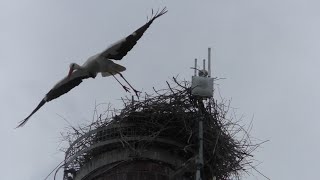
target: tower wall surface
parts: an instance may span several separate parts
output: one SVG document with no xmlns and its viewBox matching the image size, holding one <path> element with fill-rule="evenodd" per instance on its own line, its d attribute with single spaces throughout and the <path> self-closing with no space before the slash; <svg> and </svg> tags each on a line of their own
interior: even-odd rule
<svg viewBox="0 0 320 180">
<path fill-rule="evenodd" d="M 104 127 L 92 130 L 76 140 L 67 151 L 66 155 L 65 180 L 147 180 L 151 179 L 158 180 L 169 180 L 176 170 L 181 167 L 188 160 L 179 152 L 186 146 L 173 138 L 169 137 L 161 137 L 153 138 L 146 132 L 152 132 L 151 129 L 145 128 L 142 131 L 140 126 L 134 123 L 125 123 L 119 124 L 115 123 Z M 182 180 L 182 178 L 175 177 L 174 180 Z"/>
</svg>

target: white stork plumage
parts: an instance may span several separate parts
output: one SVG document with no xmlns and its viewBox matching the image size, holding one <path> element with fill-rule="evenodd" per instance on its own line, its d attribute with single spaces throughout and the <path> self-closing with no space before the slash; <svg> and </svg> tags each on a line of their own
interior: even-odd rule
<svg viewBox="0 0 320 180">
<path fill-rule="evenodd" d="M 149 27 L 153 21 L 167 12 L 166 8 L 163 8 L 159 13 L 159 11 L 154 14 L 153 11 L 150 20 L 145 24 L 128 36 L 124 38 L 113 44 L 104 51 L 95 55 L 91 57 L 81 66 L 75 63 L 70 63 L 70 69 L 68 75 L 57 83 L 45 96 L 38 105 L 31 113 L 28 117 L 21 121 L 17 127 L 22 127 L 34 113 L 40 109 L 45 103 L 57 98 L 66 93 L 81 83 L 83 79 L 91 78 L 95 78 L 99 72 L 103 77 L 112 75 L 122 86 L 126 91 L 130 90 L 120 82 L 114 75 L 119 74 L 135 92 L 138 97 L 137 91 L 133 88 L 123 76 L 121 73 L 127 69 L 111 60 L 121 60 L 134 46 L 144 33 Z"/>
</svg>

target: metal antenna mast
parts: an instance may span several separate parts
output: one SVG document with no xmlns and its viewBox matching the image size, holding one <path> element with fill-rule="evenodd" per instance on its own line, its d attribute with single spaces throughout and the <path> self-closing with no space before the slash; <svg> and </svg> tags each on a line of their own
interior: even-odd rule
<svg viewBox="0 0 320 180">
<path fill-rule="evenodd" d="M 211 48 L 208 48 L 208 71 L 206 70 L 205 63 L 205 58 L 203 61 L 203 69 L 201 70 L 200 71 L 197 67 L 197 59 L 195 59 L 195 69 L 194 76 L 192 76 L 192 95 L 199 97 L 199 101 L 201 101 L 206 98 L 210 98 L 213 97 L 213 78 L 211 78 Z M 198 147 L 198 156 L 196 159 L 196 180 L 202 180 L 203 176 L 204 163 L 203 150 L 203 121 L 205 120 L 202 113 L 203 108 L 200 108 L 200 113 L 198 121 L 199 125 L 198 126 L 199 130 L 198 139 L 199 140 Z M 200 76 L 197 76 L 197 70 L 198 71 L 198 75 Z"/>
</svg>

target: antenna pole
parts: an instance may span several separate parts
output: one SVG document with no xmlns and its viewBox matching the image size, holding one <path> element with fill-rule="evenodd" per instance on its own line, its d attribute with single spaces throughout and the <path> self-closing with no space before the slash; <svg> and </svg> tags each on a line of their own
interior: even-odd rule
<svg viewBox="0 0 320 180">
<path fill-rule="evenodd" d="M 198 123 L 199 132 L 198 137 L 199 142 L 198 146 L 198 154 L 196 166 L 197 166 L 196 176 L 196 180 L 202 180 L 204 164 L 203 151 L 203 117 L 202 110 L 200 110 L 201 117 L 199 117 L 198 121 L 199 125 Z M 202 100 L 201 101 L 202 103 Z"/>
<path fill-rule="evenodd" d="M 209 46 L 208 51 L 208 77 L 211 77 L 211 49 Z"/>
<path fill-rule="evenodd" d="M 198 75 L 196 74 L 197 70 L 197 59 L 195 59 L 194 73 L 194 76 Z"/>
<path fill-rule="evenodd" d="M 205 61 L 207 60 L 203 59 L 203 70 L 205 70 Z"/>
<path fill-rule="evenodd" d="M 195 69 L 195 77 L 194 75 L 192 78 L 192 89 L 191 94 L 196 97 L 197 97 L 198 101 L 199 106 L 200 104 L 199 111 L 199 116 L 195 119 L 198 120 L 198 139 L 197 150 L 198 148 L 197 154 L 195 159 L 196 169 L 195 179 L 197 180 L 201 180 L 205 179 L 203 170 L 204 168 L 204 141 L 203 143 L 204 137 L 204 121 L 207 119 L 204 117 L 205 107 L 203 100 L 213 97 L 213 78 L 211 78 L 211 48 L 208 48 L 208 71 L 206 71 L 206 61 L 207 60 L 203 59 L 203 70 L 201 70 L 199 76 L 196 76 L 196 71 L 200 69 Z M 197 67 L 197 59 L 195 59 L 195 68 Z"/>
</svg>

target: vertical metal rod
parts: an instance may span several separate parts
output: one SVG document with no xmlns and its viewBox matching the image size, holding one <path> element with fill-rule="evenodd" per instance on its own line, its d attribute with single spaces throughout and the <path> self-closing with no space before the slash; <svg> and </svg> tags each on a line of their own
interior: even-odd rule
<svg viewBox="0 0 320 180">
<path fill-rule="evenodd" d="M 203 169 L 203 160 L 204 162 L 203 157 L 203 117 L 201 117 L 199 121 L 199 145 L 200 143 L 199 148 L 199 159 L 200 173 Z M 200 176 L 200 180 L 202 179 Z M 200 174 L 201 176 L 201 173 Z"/>
<path fill-rule="evenodd" d="M 207 60 L 203 59 L 203 70 L 205 70 L 205 61 Z"/>
<path fill-rule="evenodd" d="M 200 169 L 197 169 L 196 174 L 196 180 L 201 180 Z"/>
<path fill-rule="evenodd" d="M 208 77 L 211 77 L 211 49 L 209 46 L 208 51 Z"/>
<path fill-rule="evenodd" d="M 198 154 L 197 163 L 196 180 L 202 180 L 201 173 L 203 170 L 204 161 L 203 158 L 203 116 L 201 111 L 203 110 L 200 110 L 200 113 L 201 115 L 199 119 L 199 136 L 198 134 L 199 144 Z"/>
<path fill-rule="evenodd" d="M 132 100 L 131 104 L 133 107 L 134 103 L 134 96 L 132 94 Z"/>
<path fill-rule="evenodd" d="M 198 75 L 196 74 L 197 72 L 197 59 L 195 59 L 195 63 L 194 72 L 194 76 Z"/>
</svg>

